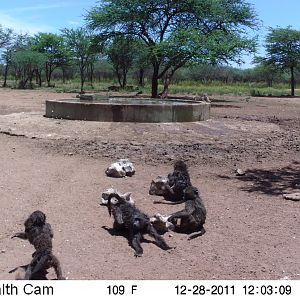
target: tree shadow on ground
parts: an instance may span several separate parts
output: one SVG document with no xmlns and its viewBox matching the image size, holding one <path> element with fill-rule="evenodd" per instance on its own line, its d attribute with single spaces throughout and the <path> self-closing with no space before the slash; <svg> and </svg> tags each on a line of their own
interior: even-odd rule
<svg viewBox="0 0 300 300">
<path fill-rule="evenodd" d="M 292 192 L 296 189 L 300 189 L 300 162 L 293 162 L 288 166 L 278 169 L 265 170 L 261 169 L 247 169 L 244 176 L 237 176 L 234 178 L 246 183 L 246 186 L 242 187 L 241 190 L 251 193 L 252 192 L 257 192 L 275 196 L 280 195 L 284 193 Z M 227 179 L 227 176 L 219 176 L 220 178 Z"/>
</svg>

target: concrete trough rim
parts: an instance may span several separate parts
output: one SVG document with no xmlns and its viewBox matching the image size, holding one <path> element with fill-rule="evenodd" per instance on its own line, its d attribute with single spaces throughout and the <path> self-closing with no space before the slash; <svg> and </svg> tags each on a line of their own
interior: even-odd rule
<svg viewBox="0 0 300 300">
<path fill-rule="evenodd" d="M 100 101 L 103 99 L 95 100 L 59 99 L 46 100 L 46 112 L 45 117 L 73 120 L 98 121 L 101 122 L 122 122 L 145 123 L 162 123 L 203 121 L 209 119 L 210 107 L 210 103 L 203 101 L 196 101 L 190 100 L 186 101 L 181 99 L 153 100 L 152 98 L 132 98 L 132 102 L 121 102 L 119 96 L 118 98 L 118 102 Z M 112 101 L 117 97 L 107 97 Z M 132 103 L 134 100 L 141 101 L 137 103 Z M 150 103 L 146 103 L 148 99 L 151 100 Z"/>
<path fill-rule="evenodd" d="M 151 106 L 177 106 L 196 105 L 203 104 L 210 105 L 210 103 L 204 101 L 190 100 L 185 100 L 173 98 L 171 99 L 164 99 L 142 98 L 133 98 L 133 99 L 138 101 L 143 100 L 147 100 L 144 102 L 146 103 L 128 103 L 114 102 L 116 103 L 110 102 L 102 102 L 99 100 L 84 100 L 68 98 L 69 99 L 50 99 L 45 101 L 48 102 L 64 102 L 83 105 L 103 105 L 101 104 L 107 105 L 138 106 L 144 105 Z M 108 100 L 118 99 L 122 99 L 123 97 L 108 97 Z M 146 101 L 148 100 L 152 101 L 157 100 L 157 103 L 147 103 Z M 125 100 L 126 99 L 131 99 L 128 97 L 124 97 Z M 165 102 L 171 102 L 169 103 L 164 103 Z M 177 103 L 173 104 L 175 103 L 173 102 L 179 102 Z M 159 103 L 160 100 L 162 103 Z"/>
</svg>

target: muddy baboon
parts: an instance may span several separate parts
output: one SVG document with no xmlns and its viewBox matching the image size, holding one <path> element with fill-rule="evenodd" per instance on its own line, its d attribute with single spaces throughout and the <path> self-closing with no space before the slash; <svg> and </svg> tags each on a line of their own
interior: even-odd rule
<svg viewBox="0 0 300 300">
<path fill-rule="evenodd" d="M 29 265 L 22 266 L 26 271 L 24 279 L 33 279 L 42 277 L 46 277 L 47 269 L 53 267 L 56 273 L 58 279 L 63 279 L 62 272 L 59 260 L 52 254 L 52 244 L 53 232 L 50 224 L 46 222 L 46 216 L 43 212 L 39 211 L 35 211 L 28 217 L 24 224 L 26 231 L 17 233 L 11 238 L 17 237 L 22 239 L 27 240 L 35 247 L 35 251 L 32 255 L 32 260 Z M 15 271 L 17 268 L 11 271 L 11 272 Z"/>
<path fill-rule="evenodd" d="M 108 200 L 108 206 L 109 215 L 113 214 L 114 220 L 114 229 L 124 229 L 129 235 L 129 241 L 131 245 L 135 251 L 135 256 L 138 257 L 142 256 L 143 250 L 141 246 L 141 242 L 143 235 L 147 233 L 155 238 L 157 245 L 164 250 L 171 249 L 164 240 L 157 232 L 151 223 L 149 217 L 123 198 L 118 194 L 110 194 Z M 114 198 L 117 200 L 112 203 L 111 199 Z"/>
<path fill-rule="evenodd" d="M 174 163 L 174 171 L 166 176 L 159 176 L 151 182 L 149 193 L 150 195 L 163 196 L 165 200 L 173 202 L 175 204 L 179 203 L 183 201 L 184 191 L 186 187 L 191 186 L 190 178 L 186 164 L 183 161 L 179 160 Z M 159 203 L 157 200 L 155 203 Z"/>
<path fill-rule="evenodd" d="M 192 185 L 191 184 L 190 177 L 188 172 L 187 165 L 181 160 L 177 160 L 174 165 L 174 169 L 173 173 L 168 174 L 168 183 L 166 186 L 166 195 L 164 196 L 166 200 L 177 202 L 178 201 L 182 201 L 184 196 L 184 191 L 187 187 Z"/>
<path fill-rule="evenodd" d="M 182 233 L 190 234 L 188 238 L 189 240 L 204 234 L 205 230 L 203 226 L 205 222 L 206 218 L 206 209 L 196 187 L 190 186 L 186 188 L 184 193 L 185 207 L 183 210 L 172 214 L 169 218 L 168 221 L 172 222 L 175 226 L 175 231 Z M 176 224 L 178 219 L 180 219 L 180 224 Z"/>
</svg>

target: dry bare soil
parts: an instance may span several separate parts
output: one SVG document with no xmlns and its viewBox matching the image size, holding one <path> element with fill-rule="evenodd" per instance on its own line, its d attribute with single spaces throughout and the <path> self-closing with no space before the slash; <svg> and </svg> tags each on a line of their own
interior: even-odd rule
<svg viewBox="0 0 300 300">
<path fill-rule="evenodd" d="M 64 274 L 70 279 L 300 279 L 300 234 L 299 202 L 284 200 L 281 194 L 300 190 L 300 99 L 284 98 L 256 98 L 214 97 L 210 120 L 203 122 L 162 124 L 105 123 L 48 119 L 43 117 L 46 99 L 75 97 L 75 94 L 58 94 L 42 91 L 16 91 L 0 89 L 0 207 L 1 211 L 0 234 L 0 279 L 14 279 L 13 275 L 7 273 L 10 269 L 29 262 L 33 249 L 29 242 L 10 238 L 14 233 L 23 229 L 23 222 L 31 212 L 38 209 L 44 211 L 54 230 L 54 252 L 61 261 Z M 148 194 L 151 179 L 171 172 L 174 160 L 181 158 L 188 163 L 193 184 L 199 188 L 208 211 L 205 235 L 189 242 L 184 234 L 168 233 L 164 235 L 168 244 L 177 248 L 165 252 L 157 247 L 149 236 L 145 236 L 143 257 L 136 258 L 125 237 L 111 235 L 108 229 L 112 228 L 113 220 L 109 216 L 105 207 L 99 206 L 100 194 L 108 187 L 112 186 L 123 192 L 131 191 L 138 207 L 149 215 L 156 213 L 169 213 L 180 210 L 183 205 L 152 204 L 157 198 Z M 114 179 L 106 177 L 104 172 L 107 166 L 118 158 L 128 158 L 134 162 L 137 172 L 132 178 Z M 237 168 L 245 169 L 246 175 L 238 177 L 234 174 Z"/>
</svg>

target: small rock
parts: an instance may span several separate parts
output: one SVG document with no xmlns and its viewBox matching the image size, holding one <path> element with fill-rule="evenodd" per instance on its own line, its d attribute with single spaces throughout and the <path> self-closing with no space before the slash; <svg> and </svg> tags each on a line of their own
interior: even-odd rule
<svg viewBox="0 0 300 300">
<path fill-rule="evenodd" d="M 75 154 L 71 152 L 68 153 L 69 156 L 73 156 Z"/>
<path fill-rule="evenodd" d="M 5 253 L 6 251 L 7 250 L 3 249 L 2 248 L 1 253 Z"/>
<path fill-rule="evenodd" d="M 239 168 L 235 170 L 236 176 L 244 176 L 245 175 L 245 171 L 243 171 L 243 170 Z"/>
<path fill-rule="evenodd" d="M 288 200 L 299 201 L 300 201 L 300 192 L 296 192 L 298 193 L 283 194 L 283 198 Z"/>
</svg>

